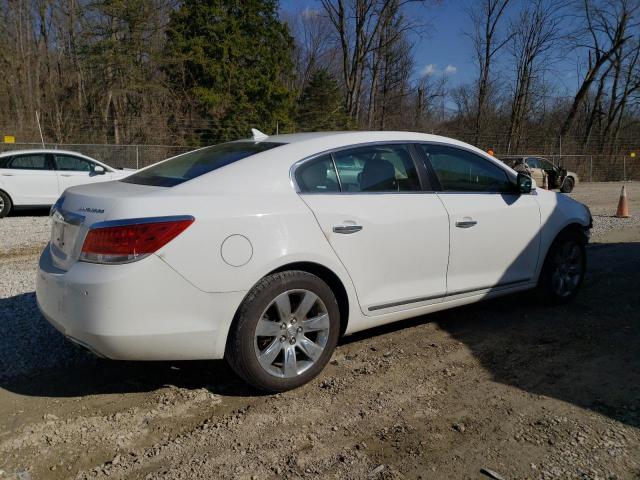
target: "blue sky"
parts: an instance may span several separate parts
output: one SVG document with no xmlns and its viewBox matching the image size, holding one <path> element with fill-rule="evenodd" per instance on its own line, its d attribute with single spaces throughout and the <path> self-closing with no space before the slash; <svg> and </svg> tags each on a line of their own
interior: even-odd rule
<svg viewBox="0 0 640 480">
<path fill-rule="evenodd" d="M 415 66 L 414 78 L 418 77 L 426 72 L 438 74 L 447 72 L 450 87 L 472 81 L 476 74 L 472 56 L 473 52 L 471 41 L 464 33 L 472 28 L 467 11 L 473 0 L 442 0 L 438 2 L 429 2 L 425 5 L 412 4 L 407 7 L 407 15 L 414 16 L 428 25 L 422 36 L 413 35 Z M 558 89 L 558 93 L 575 88 L 576 76 L 575 57 L 556 60 L 550 67 L 547 76 Z M 281 10 L 292 13 L 298 12 L 308 8 L 320 9 L 320 2 L 316 0 L 280 0 Z M 495 71 L 501 70 L 499 63 Z"/>
</svg>

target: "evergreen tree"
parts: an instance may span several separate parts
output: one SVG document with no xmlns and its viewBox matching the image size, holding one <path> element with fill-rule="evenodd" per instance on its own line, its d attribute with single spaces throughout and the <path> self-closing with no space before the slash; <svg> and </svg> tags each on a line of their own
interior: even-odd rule
<svg viewBox="0 0 640 480">
<path fill-rule="evenodd" d="M 348 128 L 348 123 L 343 104 L 342 97 L 338 84 L 334 77 L 324 69 L 320 69 L 313 74 L 303 91 L 299 101 L 297 116 L 297 126 L 299 130 L 309 131 L 328 130 L 343 130 Z"/>
<path fill-rule="evenodd" d="M 168 31 L 167 46 L 168 58 L 178 59 L 168 71 L 174 85 L 184 89 L 191 98 L 197 112 L 206 120 L 199 134 L 209 140 L 227 140 L 247 136 L 252 126 L 269 133 L 273 132 L 278 124 L 281 130 L 288 128 L 293 100 L 292 93 L 285 83 L 285 79 L 293 74 L 291 60 L 293 41 L 286 25 L 278 19 L 277 0 L 185 0 L 172 16 Z"/>
</svg>

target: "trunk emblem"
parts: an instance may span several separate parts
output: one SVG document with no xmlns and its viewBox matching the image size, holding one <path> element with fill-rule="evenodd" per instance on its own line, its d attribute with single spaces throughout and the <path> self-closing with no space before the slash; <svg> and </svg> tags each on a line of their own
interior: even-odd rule
<svg viewBox="0 0 640 480">
<path fill-rule="evenodd" d="M 104 209 L 95 208 L 87 207 L 83 207 L 77 210 L 81 212 L 93 213 L 102 214 L 104 213 Z"/>
</svg>

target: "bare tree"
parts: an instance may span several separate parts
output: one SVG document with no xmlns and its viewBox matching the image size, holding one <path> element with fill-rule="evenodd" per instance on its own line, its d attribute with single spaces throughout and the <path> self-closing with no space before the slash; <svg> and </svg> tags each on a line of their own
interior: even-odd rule
<svg viewBox="0 0 640 480">
<path fill-rule="evenodd" d="M 408 3 L 423 3 L 427 0 L 321 0 L 322 7 L 335 30 L 340 46 L 342 61 L 342 74 L 345 93 L 345 110 L 350 117 L 357 121 L 360 113 L 360 103 L 365 77 L 365 71 L 369 57 L 372 52 L 393 41 L 412 25 L 407 22 L 390 36 L 385 37 L 384 42 L 380 44 L 380 33 L 390 17 L 389 12 L 393 9 L 399 10 Z"/>
<path fill-rule="evenodd" d="M 534 87 L 545 67 L 543 64 L 549 60 L 548 54 L 557 44 L 560 34 L 560 23 L 561 19 L 557 1 L 545 0 L 529 0 L 518 16 L 511 23 L 511 40 L 508 45 L 509 49 L 514 61 L 515 73 L 515 80 L 509 125 L 508 140 L 508 151 L 512 148 L 518 149 L 523 127 L 533 94 Z"/>
<path fill-rule="evenodd" d="M 478 145 L 481 129 L 482 119 L 484 115 L 491 82 L 491 69 L 494 58 L 499 51 L 507 44 L 511 37 L 509 34 L 503 35 L 500 28 L 506 10 L 511 0 L 478 0 L 473 8 L 469 13 L 475 31 L 470 35 L 473 43 L 474 52 L 479 71 L 477 83 L 477 101 L 474 128 L 474 143 Z"/>
<path fill-rule="evenodd" d="M 307 8 L 294 14 L 287 14 L 285 19 L 295 40 L 294 63 L 296 73 L 295 84 L 296 89 L 301 92 L 307 84 L 311 76 L 319 69 L 328 71 L 335 75 L 339 75 L 339 63 L 337 62 L 339 54 L 339 47 L 332 39 L 333 27 L 321 10 Z"/>
<path fill-rule="evenodd" d="M 640 4 L 635 0 L 580 0 L 581 15 L 583 24 L 577 34 L 575 48 L 586 48 L 588 52 L 587 70 L 576 93 L 560 130 L 560 137 L 566 136 L 573 124 L 579 108 L 587 96 L 593 83 L 602 69 L 632 36 L 629 32 L 637 27 Z"/>
</svg>

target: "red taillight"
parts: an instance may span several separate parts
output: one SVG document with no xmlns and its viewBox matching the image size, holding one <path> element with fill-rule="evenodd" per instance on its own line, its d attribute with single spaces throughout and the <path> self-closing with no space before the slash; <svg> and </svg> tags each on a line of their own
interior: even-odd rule
<svg viewBox="0 0 640 480">
<path fill-rule="evenodd" d="M 101 263 L 120 263 L 134 261 L 155 252 L 172 240 L 193 223 L 193 218 L 172 220 L 143 223 L 134 223 L 96 228 L 89 231 L 84 242 L 80 259 L 85 261 Z"/>
</svg>

